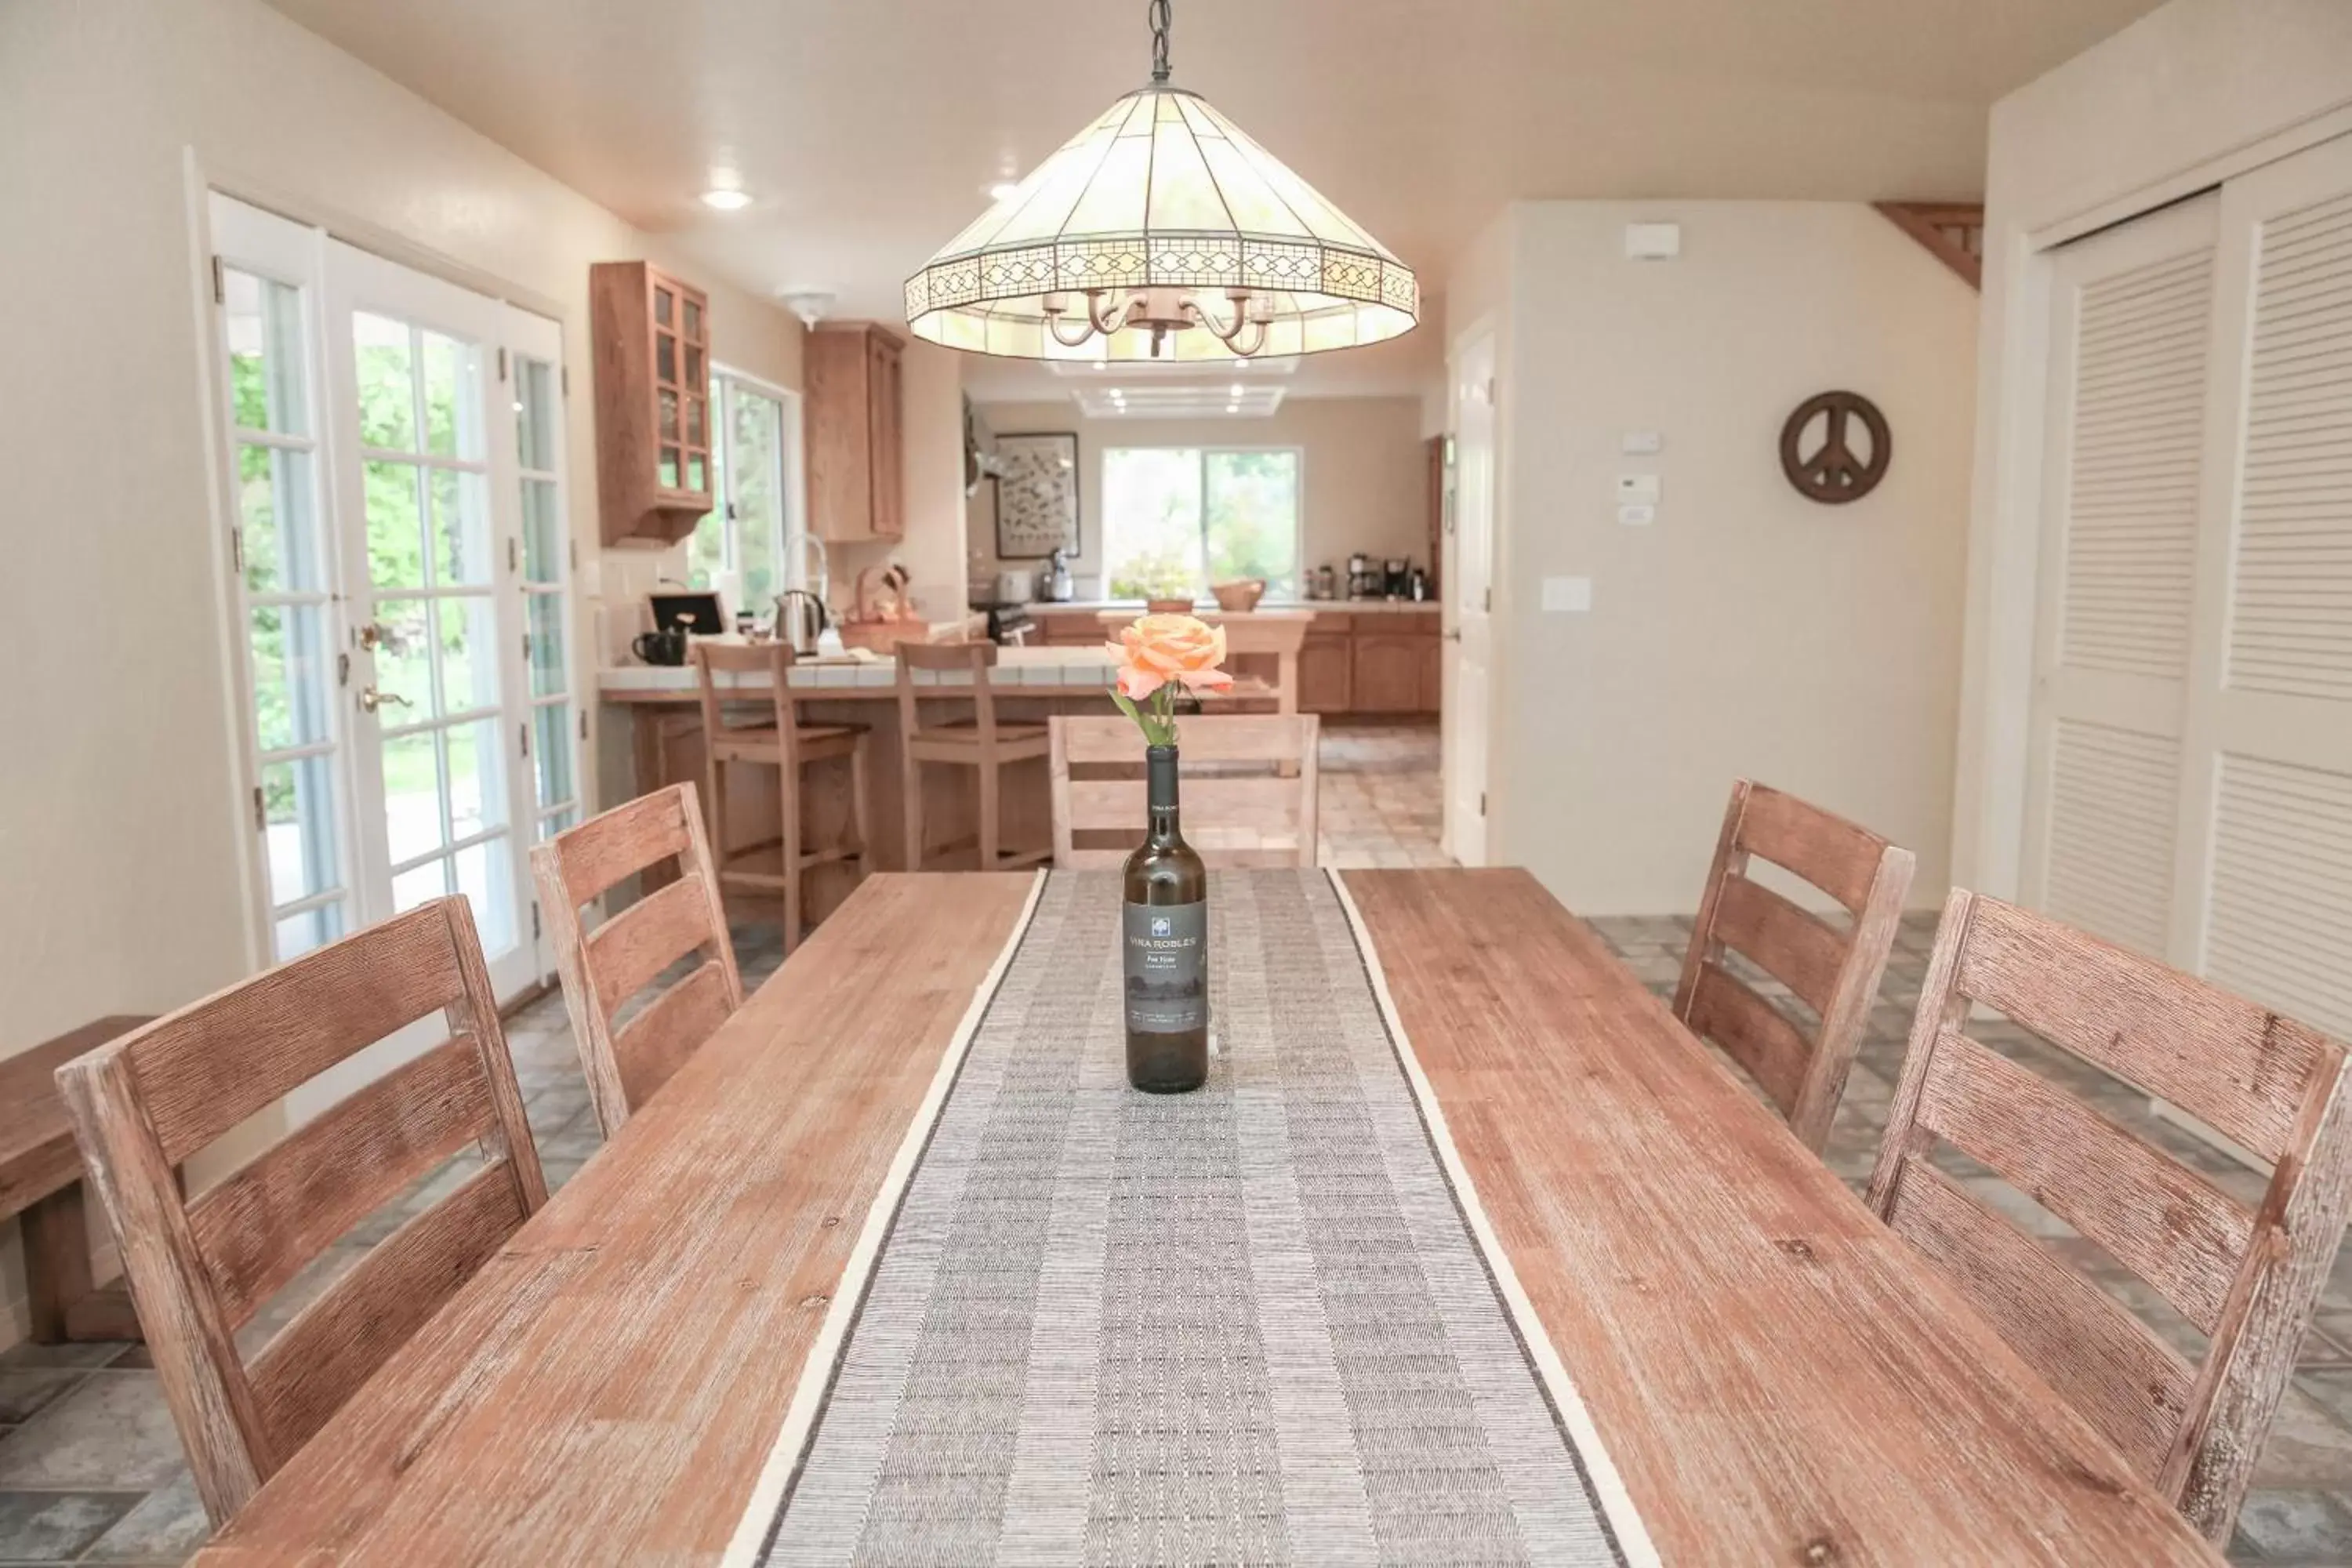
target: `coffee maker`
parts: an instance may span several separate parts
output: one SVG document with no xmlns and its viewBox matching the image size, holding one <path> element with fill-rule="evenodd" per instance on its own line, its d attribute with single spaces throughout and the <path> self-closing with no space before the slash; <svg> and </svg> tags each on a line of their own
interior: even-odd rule
<svg viewBox="0 0 2352 1568">
<path fill-rule="evenodd" d="M 1391 599 L 1403 599 L 1409 595 L 1411 563 L 1408 558 L 1388 558 L 1383 564 L 1381 594 Z"/>
<path fill-rule="evenodd" d="M 1371 559 L 1367 553 L 1358 552 L 1350 556 L 1349 562 L 1349 597 L 1352 599 L 1370 599 L 1381 597 L 1385 590 L 1385 574 L 1380 570 L 1375 568 Z"/>
</svg>

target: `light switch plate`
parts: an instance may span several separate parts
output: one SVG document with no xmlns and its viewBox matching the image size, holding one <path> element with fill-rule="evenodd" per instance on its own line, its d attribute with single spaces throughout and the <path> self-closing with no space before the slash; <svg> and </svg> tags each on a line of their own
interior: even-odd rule
<svg viewBox="0 0 2352 1568">
<path fill-rule="evenodd" d="M 1663 450 L 1663 434 L 1654 430 L 1625 431 L 1621 437 L 1621 451 L 1622 455 L 1638 456 L 1656 455 Z"/>
<path fill-rule="evenodd" d="M 1680 226 L 1678 223 L 1632 223 L 1625 226 L 1625 255 L 1632 259 L 1667 259 L 1678 257 L 1680 247 Z"/>
<path fill-rule="evenodd" d="M 1545 613 L 1588 613 L 1592 607 L 1592 582 L 1591 578 L 1580 576 L 1544 577 L 1541 588 L 1541 606 Z"/>
<path fill-rule="evenodd" d="M 1622 503 L 1618 508 L 1618 520 L 1623 526 L 1648 526 L 1654 523 L 1658 508 L 1653 503 Z"/>
<path fill-rule="evenodd" d="M 1620 503 L 1657 502 L 1661 498 L 1662 476 L 1654 472 L 1620 474 L 1616 485 Z"/>
</svg>

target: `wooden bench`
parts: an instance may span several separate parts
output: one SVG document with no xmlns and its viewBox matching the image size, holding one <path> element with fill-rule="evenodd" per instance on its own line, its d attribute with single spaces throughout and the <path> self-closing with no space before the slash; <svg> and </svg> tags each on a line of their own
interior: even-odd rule
<svg viewBox="0 0 2352 1568">
<path fill-rule="evenodd" d="M 32 1339 L 44 1344 L 70 1340 L 135 1340 L 142 1337 L 127 1290 L 119 1283 L 95 1289 L 82 1183 L 85 1169 L 54 1077 L 58 1067 L 151 1020 L 138 1016 L 113 1016 L 101 1018 L 0 1062 L 0 1219 L 20 1216 Z"/>
</svg>

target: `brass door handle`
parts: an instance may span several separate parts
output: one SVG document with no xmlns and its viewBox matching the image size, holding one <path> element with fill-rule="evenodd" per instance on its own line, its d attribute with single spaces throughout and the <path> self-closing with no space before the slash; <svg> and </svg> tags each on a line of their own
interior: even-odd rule
<svg viewBox="0 0 2352 1568">
<path fill-rule="evenodd" d="M 358 701 L 362 710 L 372 714 L 377 712 L 380 707 L 388 704 L 407 708 L 415 706 L 409 699 L 394 693 L 382 693 L 372 684 L 359 693 Z"/>
</svg>

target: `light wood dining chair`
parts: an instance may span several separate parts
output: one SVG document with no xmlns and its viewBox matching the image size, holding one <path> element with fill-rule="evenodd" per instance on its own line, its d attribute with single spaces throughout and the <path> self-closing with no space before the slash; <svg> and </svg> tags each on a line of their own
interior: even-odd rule
<svg viewBox="0 0 2352 1568">
<path fill-rule="evenodd" d="M 782 900 L 783 952 L 792 953 L 803 936 L 803 877 L 822 865 L 855 860 L 861 879 L 869 867 L 868 733 L 861 724 L 803 724 L 788 677 L 795 657 L 789 644 L 778 641 L 763 645 L 725 644 L 706 640 L 695 645 L 706 759 L 704 804 L 709 841 L 721 889 L 738 888 Z M 814 850 L 803 848 L 803 769 L 812 764 L 845 759 L 850 770 L 851 828 L 849 841 Z M 738 846 L 728 842 L 728 769 L 732 763 L 770 767 L 777 772 L 780 819 L 777 837 Z M 772 678 L 768 712 L 748 722 L 729 723 L 725 706 L 733 693 L 720 690 L 715 674 L 763 672 Z"/>
<path fill-rule="evenodd" d="M 1002 769 L 1017 763 L 1045 758 L 1049 747 L 1045 725 L 1005 722 L 997 718 L 992 672 L 997 665 L 997 646 L 991 641 L 950 644 L 898 643 L 896 647 L 906 868 L 919 871 L 931 855 L 973 848 L 981 869 L 1013 869 L 1034 866 L 1053 858 L 1052 846 L 1002 853 Z M 976 833 L 971 838 L 927 845 L 922 767 L 927 763 L 972 768 L 978 798 Z M 968 700 L 974 707 L 971 719 L 926 723 L 921 715 L 922 703 Z M 932 672 L 933 680 L 918 685 L 917 671 Z"/>
<path fill-rule="evenodd" d="M 1734 786 L 1673 1004 L 1675 1013 L 1694 1033 L 1715 1042 L 1761 1086 L 1806 1146 L 1818 1153 L 1825 1144 L 1885 968 L 1915 869 L 1915 856 L 1880 836 L 1795 796 L 1742 779 Z M 1777 865 L 1829 895 L 1850 918 L 1843 931 L 1748 875 L 1757 858 Z M 1815 1016 L 1811 1035 L 1736 974 L 1727 963 L 1727 951 L 1740 954 L 1789 989 Z"/>
<path fill-rule="evenodd" d="M 470 912 L 463 898 L 440 899 L 172 1014 L 59 1068 L 57 1079 L 118 1246 L 141 1322 L 202 1500 L 215 1526 L 229 1519 L 546 1199 L 546 1191 Z M 173 1168 L 287 1094 L 413 1022 L 443 1013 L 452 1037 L 354 1091 L 199 1195 L 184 1198 Z M 233 1337 L 259 1307 L 342 1234 L 469 1144 L 480 1147 L 485 1163 L 453 1192 L 407 1221 L 289 1322 L 248 1365 Z"/>
<path fill-rule="evenodd" d="M 1313 715 L 1192 716 L 1179 721 L 1183 837 L 1210 866 L 1231 868 L 1314 866 L 1317 862 L 1319 719 Z M 1133 721 L 1114 715 L 1051 718 L 1051 779 L 1055 865 L 1068 868 L 1117 868 L 1141 839 L 1147 819 L 1144 743 Z"/>
<path fill-rule="evenodd" d="M 1868 1202 L 1888 1225 L 1939 1266 L 2011 1344 L 2213 1543 L 2226 1542 L 2342 1237 L 2352 1197 L 2352 1110 L 2342 1045 L 2195 978 L 1998 900 L 1955 889 L 1939 929 Z M 2029 1068 L 1979 1043 L 1968 1033 L 1977 1008 L 1987 1008 L 2203 1122 L 2273 1166 L 2266 1193 L 2252 1208 Z M 2208 1338 L 2201 1362 L 2193 1364 L 2117 1301 L 1931 1163 L 1939 1143 L 1989 1168 L 2125 1268 Z"/>
<path fill-rule="evenodd" d="M 572 1027 L 600 1127 L 607 1140 L 742 1003 L 742 986 L 696 790 L 681 783 L 625 804 L 539 845 L 532 853 L 533 870 Z M 590 931 L 580 914 L 627 877 L 675 860 L 679 876 Z M 702 961 L 668 985 L 616 1032 L 614 1016 L 623 1005 L 690 954 Z"/>
</svg>

